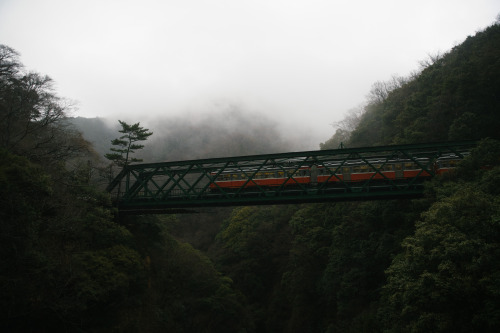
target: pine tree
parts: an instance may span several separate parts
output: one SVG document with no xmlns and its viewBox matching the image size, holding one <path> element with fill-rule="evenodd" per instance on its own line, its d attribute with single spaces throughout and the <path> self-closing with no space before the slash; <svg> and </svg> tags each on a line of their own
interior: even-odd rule
<svg viewBox="0 0 500 333">
<path fill-rule="evenodd" d="M 143 160 L 129 156 L 136 151 L 136 150 L 144 148 L 144 146 L 135 142 L 148 140 L 146 139 L 154 133 L 149 131 L 149 129 L 141 127 L 139 123 L 130 125 L 123 121 L 119 120 L 119 122 L 122 128 L 119 132 L 125 134 L 111 141 L 112 145 L 116 147 L 110 147 L 111 153 L 105 154 L 105 157 L 113 162 L 120 167 L 124 167 L 133 162 L 140 162 Z"/>
</svg>

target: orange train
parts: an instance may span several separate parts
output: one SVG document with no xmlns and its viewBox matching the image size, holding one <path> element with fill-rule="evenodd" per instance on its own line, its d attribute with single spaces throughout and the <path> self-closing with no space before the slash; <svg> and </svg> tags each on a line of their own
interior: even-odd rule
<svg viewBox="0 0 500 333">
<path fill-rule="evenodd" d="M 284 186 L 314 186 L 327 182 L 330 187 L 343 182 L 361 182 L 371 180 L 400 180 L 417 178 L 422 179 L 429 179 L 432 175 L 421 167 L 433 170 L 435 174 L 441 174 L 454 168 L 461 159 L 454 155 L 438 159 L 429 165 L 429 159 L 423 158 L 415 160 L 399 160 L 387 161 L 373 160 L 344 163 L 343 165 L 334 163 L 317 166 L 291 167 L 269 167 L 258 170 L 254 169 L 236 169 L 226 170 L 221 173 L 213 172 L 212 177 L 218 176 L 210 186 L 212 191 L 219 189 L 233 189 L 258 187 L 273 188 Z"/>
</svg>

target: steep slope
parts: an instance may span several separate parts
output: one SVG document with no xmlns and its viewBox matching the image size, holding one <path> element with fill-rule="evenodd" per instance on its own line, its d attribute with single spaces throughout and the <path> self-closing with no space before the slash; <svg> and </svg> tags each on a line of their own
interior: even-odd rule
<svg viewBox="0 0 500 333">
<path fill-rule="evenodd" d="M 433 63 L 379 100 L 374 101 L 366 106 L 364 115 L 358 127 L 352 134 L 349 146 L 361 146 L 471 139 L 477 139 L 485 137 L 500 138 L 500 88 L 500 24 L 496 24 L 470 37 L 441 57 L 435 57 Z"/>
</svg>

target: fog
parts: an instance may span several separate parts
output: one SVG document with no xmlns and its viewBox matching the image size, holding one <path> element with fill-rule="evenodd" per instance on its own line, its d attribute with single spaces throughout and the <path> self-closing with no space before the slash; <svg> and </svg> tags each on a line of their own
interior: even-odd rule
<svg viewBox="0 0 500 333">
<path fill-rule="evenodd" d="M 316 150 L 319 146 L 306 135 L 302 136 L 298 134 L 288 137 L 278 130 L 278 123 L 262 114 L 253 113 L 234 105 L 228 105 L 225 109 L 209 114 L 197 114 L 159 117 L 149 122 L 141 123 L 141 127 L 146 128 L 154 134 L 141 144 L 145 146 L 134 154 L 146 162 L 158 162 L 247 155 L 309 150 L 311 146 Z M 116 120 L 97 118 L 85 118 L 80 117 L 70 119 L 76 127 L 93 146 L 95 150 L 101 157 L 108 153 L 111 146 L 111 140 L 121 135 L 118 131 L 121 128 Z"/>
<path fill-rule="evenodd" d="M 500 11 L 500 2 L 496 0 L 459 1 L 455 0 L 409 2 L 405 1 L 257 0 L 126 1 L 110 0 L 1 0 L 0 5 L 0 42 L 17 50 L 27 68 L 53 77 L 59 95 L 76 102 L 78 107 L 73 116 L 119 119 L 146 124 L 158 134 L 163 130 L 158 119 L 204 119 L 211 125 L 219 123 L 227 128 L 228 117 L 209 117 L 226 112 L 229 106 L 235 106 L 247 114 L 247 121 L 257 125 L 263 118 L 286 138 L 302 139 L 303 148 L 314 149 L 334 133 L 331 124 L 342 119 L 347 111 L 364 103 L 372 85 L 396 75 L 406 76 L 418 68 L 418 63 L 430 54 L 443 53 L 493 22 Z"/>
</svg>

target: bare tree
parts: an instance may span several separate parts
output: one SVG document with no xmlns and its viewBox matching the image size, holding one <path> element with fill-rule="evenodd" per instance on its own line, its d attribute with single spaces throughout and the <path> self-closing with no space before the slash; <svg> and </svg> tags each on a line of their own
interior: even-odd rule
<svg viewBox="0 0 500 333">
<path fill-rule="evenodd" d="M 349 110 L 342 121 L 335 122 L 331 124 L 335 129 L 339 129 L 345 132 L 349 133 L 355 130 L 361 120 L 362 115 L 364 114 L 365 110 L 363 106 L 359 106 L 357 107 Z"/>
<path fill-rule="evenodd" d="M 380 103 L 384 102 L 392 91 L 401 87 L 409 81 L 404 77 L 396 75 L 392 75 L 391 79 L 387 81 L 378 81 L 373 84 L 369 94 L 367 97 L 370 103 Z"/>
<path fill-rule="evenodd" d="M 320 149 L 333 149 L 342 148 L 345 144 L 350 138 L 351 134 L 356 128 L 360 122 L 362 117 L 365 112 L 365 107 L 360 105 L 356 108 L 350 109 L 342 120 L 331 124 L 336 130 L 334 135 L 330 139 L 325 142 L 320 144 Z"/>
<path fill-rule="evenodd" d="M 66 120 L 66 114 L 72 108 L 71 104 L 60 98 L 56 94 L 53 87 L 53 82 L 50 77 L 33 72 L 25 72 L 23 66 L 19 60 L 19 53 L 4 45 L 0 45 L 0 146 L 13 152 L 27 156 L 34 159 L 59 159 L 72 157 L 88 149 L 88 145 L 78 132 L 72 128 Z"/>
<path fill-rule="evenodd" d="M 439 51 L 434 54 L 432 54 L 428 53 L 426 59 L 419 61 L 419 64 L 422 70 L 433 65 L 437 63 L 442 59 L 443 59 L 443 54 Z"/>
</svg>

